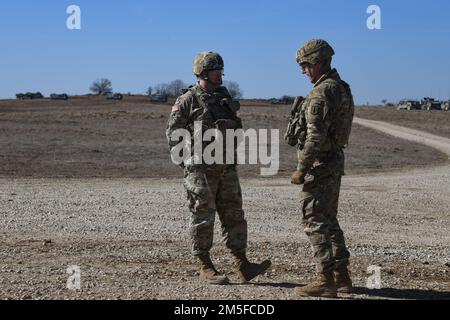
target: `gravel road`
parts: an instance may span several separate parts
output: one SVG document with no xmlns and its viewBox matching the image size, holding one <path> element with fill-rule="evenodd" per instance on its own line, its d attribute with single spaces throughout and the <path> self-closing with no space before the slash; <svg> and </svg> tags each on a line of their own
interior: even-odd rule
<svg viewBox="0 0 450 320">
<path fill-rule="evenodd" d="M 308 281 L 315 274 L 309 245 L 300 225 L 298 189 L 285 178 L 257 179 L 253 178 L 242 180 L 244 205 L 249 226 L 249 257 L 255 260 L 271 257 L 273 264 L 272 269 L 251 284 L 238 284 L 232 266 L 232 259 L 220 239 L 219 225 L 216 226 L 215 241 L 212 256 L 219 269 L 229 274 L 234 285 L 216 287 L 202 284 L 197 279 L 197 267 L 190 253 L 187 229 L 189 217 L 180 179 L 54 179 L 0 178 L 0 299 L 297 299 L 293 288 Z M 347 299 L 450 299 L 450 166 L 440 166 L 397 172 L 345 176 L 343 182 L 340 209 L 340 219 L 352 256 L 351 267 L 356 288 L 355 294 L 340 296 Z M 368 266 L 380 266 L 382 288 L 370 290 L 366 288 Z M 81 271 L 81 290 L 71 290 L 66 287 L 68 278 L 67 267 L 77 265 Z"/>
<path fill-rule="evenodd" d="M 450 157 L 450 139 L 443 137 L 427 133 L 421 131 L 399 126 L 385 122 L 381 121 L 376 121 L 359 118 L 355 117 L 354 122 L 359 125 L 385 133 L 395 137 L 429 146 L 434 148 L 446 154 Z"/>
</svg>

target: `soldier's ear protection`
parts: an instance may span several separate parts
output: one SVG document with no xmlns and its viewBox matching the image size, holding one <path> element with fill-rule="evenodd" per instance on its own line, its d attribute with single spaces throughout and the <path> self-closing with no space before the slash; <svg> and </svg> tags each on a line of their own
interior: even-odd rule
<svg viewBox="0 0 450 320">
<path fill-rule="evenodd" d="M 209 80 L 208 75 L 208 71 L 203 71 L 199 76 L 199 78 L 206 81 Z"/>
<path fill-rule="evenodd" d="M 206 81 L 209 80 L 208 73 L 209 71 L 220 70 L 224 70 L 222 69 L 216 69 L 212 70 L 209 70 L 203 71 L 199 77 L 200 78 Z M 222 72 L 222 76 L 224 77 L 225 75 L 223 71 Z"/>
</svg>

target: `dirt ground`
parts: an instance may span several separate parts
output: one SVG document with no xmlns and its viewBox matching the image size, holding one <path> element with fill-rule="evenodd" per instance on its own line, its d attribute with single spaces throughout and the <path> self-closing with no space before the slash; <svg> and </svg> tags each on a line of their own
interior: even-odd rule
<svg viewBox="0 0 450 320">
<path fill-rule="evenodd" d="M 295 167 L 295 150 L 280 142 L 280 175 L 269 178 L 260 178 L 258 167 L 245 165 L 240 167 L 245 212 L 249 227 L 249 257 L 253 260 L 271 258 L 273 265 L 267 273 L 249 284 L 239 284 L 233 270 L 232 258 L 221 241 L 220 226 L 217 220 L 212 255 L 218 268 L 229 275 L 233 285 L 216 287 L 199 282 L 196 261 L 191 257 L 188 232 L 189 214 L 181 181 L 182 172 L 170 162 L 164 131 L 171 105 L 150 104 L 145 97 L 127 97 L 121 102 L 82 97 L 67 101 L 0 101 L 0 299 L 149 299 L 284 300 L 299 299 L 293 288 L 310 280 L 315 273 L 308 241 L 302 230 L 298 205 L 298 188 L 289 184 L 288 176 Z M 355 125 L 347 153 L 347 175 L 343 179 L 339 216 L 351 254 L 351 270 L 356 288 L 354 294 L 340 295 L 340 299 L 450 299 L 450 197 L 450 170 L 448 156 L 426 146 L 402 140 Z M 418 113 L 380 108 L 357 107 L 357 117 L 394 122 L 444 136 L 450 131 L 447 113 L 442 112 L 432 119 L 429 112 Z M 241 114 L 246 128 L 272 128 L 284 133 L 289 107 L 269 105 L 260 101 L 244 101 Z M 81 290 L 69 290 L 67 267 L 77 265 L 81 272 Z M 369 266 L 380 267 L 381 289 L 367 289 Z"/>
<path fill-rule="evenodd" d="M 161 105 L 149 103 L 146 97 L 126 97 L 122 102 L 110 101 L 95 97 L 83 97 L 66 101 L 54 101 L 44 100 L 22 101 L 8 100 L 0 101 L 0 176 L 9 177 L 177 177 L 183 174 L 180 169 L 171 163 L 165 136 L 165 130 L 170 110 L 170 104 Z M 347 160 L 346 167 L 349 174 L 367 172 L 393 170 L 437 164 L 447 161 L 447 157 L 429 147 L 404 141 L 355 125 L 352 133 L 350 146 L 346 151 Z M 296 165 L 296 151 L 284 142 L 283 137 L 289 112 L 289 106 L 270 105 L 266 102 L 256 101 L 244 101 L 241 113 L 245 128 L 264 129 L 279 129 L 280 149 L 280 163 L 279 176 L 289 176 Z M 418 123 L 426 130 L 433 131 L 436 127 L 436 122 L 418 118 L 414 113 L 391 111 L 392 114 L 412 115 L 410 121 Z M 240 172 L 242 177 L 257 177 L 260 173 L 259 166 L 249 165 L 241 165 Z M 362 117 L 367 113 L 373 119 L 379 109 L 382 120 L 390 110 L 375 108 L 377 109 L 357 108 L 357 115 Z M 439 120 L 442 130 L 449 126 L 447 121 Z M 446 115 L 450 113 L 440 112 Z"/>
<path fill-rule="evenodd" d="M 395 107 L 389 107 L 381 106 L 369 107 L 363 106 L 356 109 L 355 115 L 365 119 L 383 121 L 410 128 L 423 131 L 445 137 L 450 138 L 450 112 L 441 110 L 396 110 Z"/>
</svg>

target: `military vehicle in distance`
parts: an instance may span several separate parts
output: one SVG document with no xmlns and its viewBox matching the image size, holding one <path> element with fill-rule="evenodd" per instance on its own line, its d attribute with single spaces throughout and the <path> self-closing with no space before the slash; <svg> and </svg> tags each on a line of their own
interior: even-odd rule
<svg viewBox="0 0 450 320">
<path fill-rule="evenodd" d="M 448 101 L 443 101 L 441 104 L 441 109 L 446 111 L 450 110 L 450 100 L 446 100 Z"/>
<path fill-rule="evenodd" d="M 284 104 L 282 105 L 292 104 L 296 98 L 288 96 L 284 96 L 278 99 L 276 98 L 273 98 L 269 100 L 271 104 Z"/>
<path fill-rule="evenodd" d="M 56 94 L 54 93 L 50 95 L 50 99 L 53 100 L 67 100 L 69 99 L 68 95 L 64 93 L 65 94 Z"/>
<path fill-rule="evenodd" d="M 168 100 L 168 96 L 164 94 L 152 94 L 154 95 L 150 95 L 150 101 L 155 102 L 159 102 L 166 103 Z"/>
<path fill-rule="evenodd" d="M 105 94 L 106 99 L 109 100 L 121 100 L 123 99 L 123 95 L 119 93 L 114 93 L 116 94 L 110 93 L 106 93 L 108 94 Z"/>
<path fill-rule="evenodd" d="M 421 102 L 421 106 L 422 110 L 441 110 L 441 104 L 440 102 L 433 99 L 434 98 L 425 97 Z"/>
<path fill-rule="evenodd" d="M 397 110 L 419 110 L 421 109 L 421 105 L 419 101 L 413 100 L 401 100 L 398 105 L 397 108 Z"/>
<path fill-rule="evenodd" d="M 20 93 L 16 94 L 16 98 L 19 100 L 25 100 L 30 99 L 28 100 L 35 99 L 42 99 L 45 97 L 39 92 L 34 93 L 28 92 L 24 94 Z"/>
</svg>

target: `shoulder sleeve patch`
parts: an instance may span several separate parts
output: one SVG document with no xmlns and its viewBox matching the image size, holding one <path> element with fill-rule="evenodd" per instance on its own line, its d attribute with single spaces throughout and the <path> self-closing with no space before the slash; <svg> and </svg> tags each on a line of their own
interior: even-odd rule
<svg viewBox="0 0 450 320">
<path fill-rule="evenodd" d="M 324 105 L 324 101 L 316 99 L 313 99 L 310 104 L 309 108 L 308 109 L 309 113 L 314 116 L 318 116 L 323 114 Z"/>
<path fill-rule="evenodd" d="M 190 95 L 187 93 L 183 95 L 182 95 L 179 97 L 177 99 L 171 110 L 172 113 L 179 113 L 177 112 L 185 113 L 190 109 L 189 107 L 192 102 L 192 95 Z"/>
</svg>

